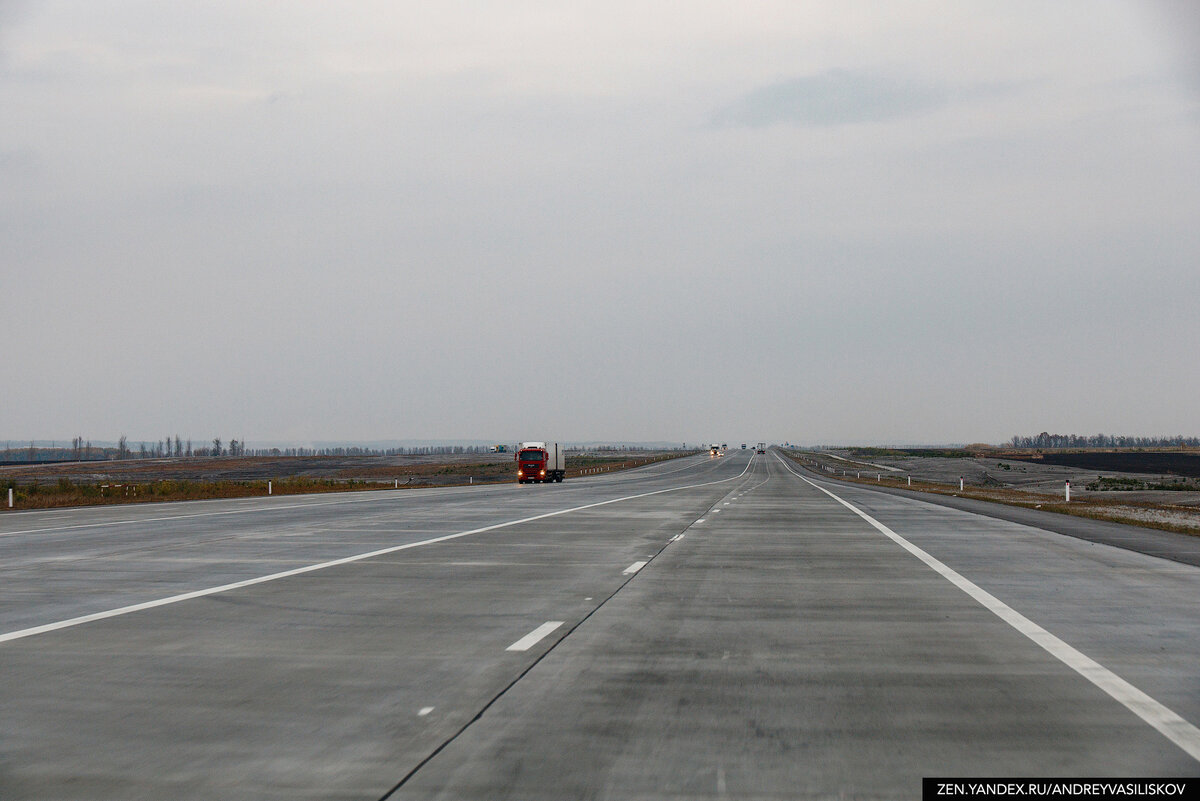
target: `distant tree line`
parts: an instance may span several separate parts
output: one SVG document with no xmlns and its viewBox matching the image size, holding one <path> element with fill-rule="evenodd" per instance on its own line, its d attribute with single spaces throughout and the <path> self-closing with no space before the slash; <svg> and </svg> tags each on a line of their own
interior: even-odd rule
<svg viewBox="0 0 1200 801">
<path fill-rule="evenodd" d="M 1181 435 L 1152 437 L 1103 434 L 1088 435 L 1066 434 L 1053 434 L 1043 432 L 1033 436 L 1012 436 L 1011 443 L 1014 448 L 1085 448 L 1092 447 L 1131 448 L 1176 447 L 1186 446 L 1195 447 L 1200 445 L 1200 437 L 1186 437 Z"/>
<path fill-rule="evenodd" d="M 15 462 L 87 461 L 118 460 L 141 458 L 178 458 L 215 455 L 244 455 L 244 447 L 236 440 L 231 440 L 228 448 L 222 448 L 220 439 L 213 439 L 213 448 L 193 448 L 192 439 L 185 440 L 179 435 L 169 436 L 157 441 L 145 441 L 130 443 L 127 436 L 122 433 L 115 446 L 93 446 L 92 441 L 79 436 L 72 439 L 70 446 L 53 444 L 49 447 L 38 447 L 31 441 L 28 446 L 13 447 L 11 442 L 6 443 L 6 447 L 0 454 L 0 461 Z"/>
<path fill-rule="evenodd" d="M 290 456 L 308 457 L 317 456 L 374 456 L 484 454 L 492 450 L 487 446 L 468 446 L 454 445 L 399 447 L 380 449 L 357 446 L 340 446 L 317 448 L 300 447 L 259 449 L 246 448 L 244 440 L 230 439 L 227 444 L 219 437 L 204 445 L 194 447 L 191 439 L 183 439 L 178 434 L 155 441 L 142 441 L 131 444 L 123 433 L 115 446 L 93 446 L 92 441 L 79 436 L 73 439 L 70 446 L 35 447 L 34 442 L 16 447 L 9 441 L 0 456 L 0 462 L 35 462 L 183 458 L 201 457 Z M 586 449 L 599 452 L 648 450 L 643 447 L 634 446 L 622 447 L 602 445 Z"/>
<path fill-rule="evenodd" d="M 122 433 L 115 446 L 93 446 L 92 442 L 80 436 L 73 439 L 70 446 L 36 447 L 32 441 L 26 446 L 8 442 L 0 457 L 1 462 L 31 462 L 181 458 L 226 456 L 231 457 L 256 456 L 378 456 L 403 455 L 483 454 L 490 450 L 485 446 L 427 446 L 378 449 L 356 446 L 309 448 L 302 447 L 259 449 L 246 448 L 244 440 L 230 439 L 227 446 L 221 438 L 214 438 L 210 444 L 194 447 L 192 440 L 175 435 L 156 441 L 131 442 Z"/>
<path fill-rule="evenodd" d="M 397 447 L 382 449 L 375 449 L 357 446 L 336 446 L 338 447 L 306 448 L 301 447 L 289 448 L 251 449 L 246 453 L 253 456 L 377 456 L 410 455 L 480 454 L 487 453 L 490 448 L 483 446 L 441 446 Z"/>
</svg>

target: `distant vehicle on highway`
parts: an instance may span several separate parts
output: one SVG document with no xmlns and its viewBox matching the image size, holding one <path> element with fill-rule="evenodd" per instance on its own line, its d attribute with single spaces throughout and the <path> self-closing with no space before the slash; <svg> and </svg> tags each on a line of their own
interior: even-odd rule
<svg viewBox="0 0 1200 801">
<path fill-rule="evenodd" d="M 720 456 L 720 446 L 714 443 L 710 448 L 710 457 L 715 457 Z"/>
<path fill-rule="evenodd" d="M 765 454 L 766 450 L 766 443 L 762 442 L 759 442 L 757 448 L 757 454 Z"/>
<path fill-rule="evenodd" d="M 538 441 L 520 443 L 516 456 L 518 483 L 535 483 L 562 482 L 565 474 L 565 451 L 559 444 Z"/>
<path fill-rule="evenodd" d="M 740 448 L 744 450 L 747 449 L 747 445 L 746 443 L 742 443 Z"/>
</svg>

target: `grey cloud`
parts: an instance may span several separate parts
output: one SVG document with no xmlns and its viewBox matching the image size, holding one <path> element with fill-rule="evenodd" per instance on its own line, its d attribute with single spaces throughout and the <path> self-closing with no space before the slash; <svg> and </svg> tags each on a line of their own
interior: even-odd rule
<svg viewBox="0 0 1200 801">
<path fill-rule="evenodd" d="M 1200 6 L 1192 0 L 1155 0 L 1145 4 L 1158 24 L 1162 37 L 1173 54 L 1179 76 L 1196 95 L 1200 95 Z"/>
<path fill-rule="evenodd" d="M 836 69 L 818 74 L 791 79 L 756 89 L 717 111 L 713 120 L 716 125 L 760 127 L 783 123 L 823 126 L 878 122 L 915 115 L 944 107 L 955 101 L 980 94 L 994 94 L 996 87 L 981 87 L 965 90 L 867 72 Z"/>
<path fill-rule="evenodd" d="M 43 162 L 39 154 L 31 148 L 22 147 L 14 149 L 0 149 L 0 176 L 4 176 L 8 180 L 15 180 L 19 178 L 29 178 L 39 174 L 43 166 Z"/>
<path fill-rule="evenodd" d="M 600 16 L 569 3 L 551 21 L 537 2 L 509 9 L 419 3 L 391 14 L 316 3 L 23 3 L 19 20 L 0 6 L 0 164 L 0 318 L 30 341 L 7 351 L 0 434 L 38 438 L 237 434 L 256 440 L 422 438 L 688 439 L 741 430 L 756 440 L 969 442 L 1040 430 L 1194 431 L 1200 371 L 1180 369 L 1176 344 L 1200 340 L 1200 320 L 1188 303 L 1200 295 L 1200 170 L 1188 102 L 1150 40 L 1115 3 L 997 4 L 990 15 L 943 2 L 944 24 L 928 25 L 932 5 L 883 15 L 822 11 L 818 26 L 737 14 L 735 4 L 698 12 L 676 28 L 628 30 L 628 15 L 674 16 L 672 4 L 634 3 Z M 554 402 L 530 406 L 514 390 L 523 375 L 554 375 Z M 534 308 L 551 334 L 535 342 L 512 337 L 516 317 Z"/>
</svg>

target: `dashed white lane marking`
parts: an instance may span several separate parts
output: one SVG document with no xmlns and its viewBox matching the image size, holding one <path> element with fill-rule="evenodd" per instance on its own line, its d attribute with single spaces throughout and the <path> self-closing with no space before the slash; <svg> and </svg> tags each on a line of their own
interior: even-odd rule
<svg viewBox="0 0 1200 801">
<path fill-rule="evenodd" d="M 623 571 L 622 574 L 627 575 L 635 573 L 639 571 L 649 562 L 643 560 L 641 561 L 637 561 L 632 564 Z"/>
<path fill-rule="evenodd" d="M 435 707 L 429 706 L 431 707 L 424 707 L 419 710 L 418 715 L 422 717 L 426 716 L 434 711 Z"/>
<path fill-rule="evenodd" d="M 564 621 L 548 621 L 535 629 L 531 632 L 506 648 L 507 651 L 526 651 L 546 636 L 562 625 Z"/>
<path fill-rule="evenodd" d="M 749 470 L 749 463 L 742 473 L 729 478 L 630 495 L 568 508 L 501 523 L 367 552 L 245 580 L 188 592 L 19 630 L 0 633 L 0 643 L 15 640 L 159 607 L 334 567 L 428 545 L 611 504 L 727 482 L 741 478 Z M 336 501 L 331 503 L 352 503 L 356 501 Z M 180 517 L 193 517 L 202 515 L 185 515 Z M 328 504 L 303 504 L 307 506 Z"/>
<path fill-rule="evenodd" d="M 704 523 L 705 522 L 705 518 L 701 518 L 696 521 L 696 524 Z"/>
<path fill-rule="evenodd" d="M 1200 729 L 1122 678 L 1016 611 L 917 546 L 911 543 L 872 517 L 828 490 L 792 470 L 777 454 L 784 467 L 802 480 L 834 499 L 920 560 L 1012 627 L 1108 694 L 1170 740 L 1194 759 L 1200 762 Z"/>
<path fill-rule="evenodd" d="M 679 533 L 670 538 L 668 542 L 676 542 L 684 537 L 684 533 Z"/>
</svg>

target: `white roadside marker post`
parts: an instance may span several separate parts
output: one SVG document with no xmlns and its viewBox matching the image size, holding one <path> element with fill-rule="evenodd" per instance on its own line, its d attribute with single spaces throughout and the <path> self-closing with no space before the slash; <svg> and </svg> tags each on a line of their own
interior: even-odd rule
<svg viewBox="0 0 1200 801">
<path fill-rule="evenodd" d="M 907 483 L 910 488 L 911 486 L 911 476 L 910 474 L 907 478 Z"/>
<path fill-rule="evenodd" d="M 272 482 L 270 479 L 268 482 L 268 494 L 269 496 L 273 494 L 273 487 Z"/>
<path fill-rule="evenodd" d="M 1066 479 L 1065 486 L 1065 501 L 1069 503 L 1070 501 L 1070 481 Z"/>
<path fill-rule="evenodd" d="M 14 492 L 11 486 L 8 490 L 8 508 L 13 508 L 14 504 Z"/>
<path fill-rule="evenodd" d="M 960 478 L 960 491 L 964 491 L 964 479 L 961 475 Z"/>
</svg>

